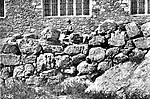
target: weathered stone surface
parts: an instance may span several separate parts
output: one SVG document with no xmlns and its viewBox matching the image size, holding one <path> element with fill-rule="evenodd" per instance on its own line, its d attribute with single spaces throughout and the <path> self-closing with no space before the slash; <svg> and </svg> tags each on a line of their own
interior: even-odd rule
<svg viewBox="0 0 150 99">
<path fill-rule="evenodd" d="M 108 58 L 112 58 L 117 54 L 119 53 L 120 49 L 117 47 L 112 47 L 114 48 L 110 48 L 106 50 L 106 55 Z"/>
<path fill-rule="evenodd" d="M 20 63 L 20 55 L 8 54 L 0 54 L 0 62 L 5 65 L 11 65 L 9 66 L 19 65 Z"/>
<path fill-rule="evenodd" d="M 138 38 L 133 40 L 133 41 L 135 45 L 137 48 L 146 49 L 150 48 L 150 37 L 146 38 L 145 37 L 142 37 Z"/>
<path fill-rule="evenodd" d="M 0 80 L 0 88 L 4 86 L 5 82 L 1 77 Z"/>
<path fill-rule="evenodd" d="M 85 60 L 86 56 L 83 54 L 79 54 L 72 57 L 72 65 L 76 66 L 77 65 L 84 60 Z"/>
<path fill-rule="evenodd" d="M 125 32 L 121 31 L 123 32 L 116 31 L 114 35 L 114 33 L 111 33 L 111 37 L 108 41 L 108 45 L 109 44 L 113 46 L 121 46 L 125 45 Z"/>
<path fill-rule="evenodd" d="M 2 53 L 8 54 L 12 53 L 17 55 L 21 55 L 20 49 L 19 48 L 17 44 L 4 44 L 2 48 Z"/>
<path fill-rule="evenodd" d="M 58 30 L 54 28 L 50 27 L 46 27 L 41 33 L 42 38 L 41 36 L 41 38 L 51 41 L 57 41 L 59 38 L 61 32 Z"/>
<path fill-rule="evenodd" d="M 50 44 L 47 42 L 43 43 L 42 42 L 42 46 L 45 53 L 59 53 L 63 52 L 63 48 L 61 44 L 60 46 L 60 42 L 57 46 L 57 42 L 53 42 L 56 44 L 52 45 L 54 44 Z"/>
<path fill-rule="evenodd" d="M 28 64 L 29 63 L 36 63 L 36 60 L 37 56 L 36 55 L 32 55 L 26 56 L 27 55 L 22 55 L 21 57 L 21 61 L 24 63 Z"/>
<path fill-rule="evenodd" d="M 150 35 L 150 22 L 146 23 L 141 26 L 141 31 L 142 31 L 144 36 L 147 37 L 149 37 Z"/>
<path fill-rule="evenodd" d="M 35 69 L 33 65 L 31 64 L 25 64 L 24 67 L 24 76 L 28 76 L 33 75 Z"/>
<path fill-rule="evenodd" d="M 111 68 L 113 66 L 112 61 L 113 60 L 109 59 L 104 61 L 99 63 L 97 69 L 99 72 L 104 72 Z"/>
<path fill-rule="evenodd" d="M 94 47 L 96 48 L 91 48 L 89 52 L 89 57 L 92 61 L 96 61 L 99 62 L 103 60 L 104 60 L 105 56 L 105 52 L 106 50 L 100 47 Z"/>
<path fill-rule="evenodd" d="M 91 73 L 96 70 L 96 64 L 91 64 L 93 63 L 90 64 L 85 61 L 82 61 L 77 67 L 78 73 L 79 71 L 78 75 L 82 75 Z"/>
<path fill-rule="evenodd" d="M 24 66 L 22 65 L 20 66 L 16 66 L 14 69 L 13 74 L 13 78 L 19 77 L 23 77 L 24 75 Z"/>
<path fill-rule="evenodd" d="M 129 55 L 129 58 L 131 62 L 141 63 L 141 60 L 142 62 L 147 51 L 143 51 L 137 48 L 136 48 L 133 50 L 132 51 Z"/>
<path fill-rule="evenodd" d="M 20 49 L 23 54 L 37 54 L 38 55 L 43 52 L 43 48 L 42 47 L 40 43 L 39 45 L 39 42 L 37 40 L 33 39 L 23 39 L 20 43 L 19 45 Z"/>
<path fill-rule="evenodd" d="M 11 75 L 10 76 L 11 71 L 10 67 L 4 67 L 0 72 L 0 78 L 5 79 L 9 78 Z"/>
<path fill-rule="evenodd" d="M 114 31 L 117 29 L 117 24 L 113 21 L 115 20 L 106 20 L 101 24 L 99 25 L 98 30 L 100 33 L 105 33 L 111 31 L 113 32 Z"/>
<path fill-rule="evenodd" d="M 87 54 L 88 49 L 88 45 L 87 44 L 83 44 L 81 45 L 71 45 L 66 47 L 64 51 L 64 53 L 71 55 L 74 55 L 82 53 L 83 54 Z"/>
<path fill-rule="evenodd" d="M 141 97 L 139 96 L 145 97 L 143 96 L 148 96 L 149 99 L 150 91 L 150 80 L 149 76 L 150 64 L 149 58 L 145 57 L 145 60 L 143 61 L 139 64 L 135 64 L 130 62 L 125 62 L 127 63 L 120 64 L 112 68 L 105 72 L 102 76 L 98 77 L 94 83 L 95 84 L 90 85 L 86 90 L 86 92 L 101 93 L 101 92 L 105 94 L 109 94 L 113 93 L 122 98 L 128 98 L 124 95 L 127 94 L 128 94 L 128 97 L 130 97 L 134 94 L 138 95 L 135 97 Z M 138 93 L 138 94 L 135 93 L 139 92 Z"/>
<path fill-rule="evenodd" d="M 52 60 L 54 57 L 52 53 L 43 53 L 45 54 L 40 54 L 40 55 L 37 59 L 37 69 L 36 67 L 37 71 L 42 71 L 46 69 L 49 69 L 53 67 Z"/>
<path fill-rule="evenodd" d="M 114 58 L 113 61 L 113 62 L 117 64 L 122 63 L 126 61 L 128 61 L 128 56 L 122 53 L 117 54 Z"/>
<path fill-rule="evenodd" d="M 141 32 L 139 28 L 135 22 L 130 22 L 132 23 L 128 23 L 126 26 L 127 33 L 130 39 L 131 38 L 135 37 L 139 35 L 140 35 Z"/>
<path fill-rule="evenodd" d="M 89 73 L 88 66 L 89 65 L 86 61 L 82 61 L 77 67 L 78 73 L 79 71 L 78 75 L 84 74 L 88 74 Z"/>
<path fill-rule="evenodd" d="M 105 43 L 105 37 L 103 36 L 95 36 L 89 41 L 89 45 L 98 46 Z"/>
<path fill-rule="evenodd" d="M 61 68 L 64 69 L 69 68 L 71 64 L 71 59 L 69 55 L 64 55 L 62 56 L 61 56 L 59 60 L 56 61 L 56 65 Z"/>
<path fill-rule="evenodd" d="M 71 42 L 77 44 L 79 44 L 83 42 L 83 38 L 81 34 L 79 33 L 72 33 L 71 35 L 70 33 L 69 40 Z"/>
</svg>

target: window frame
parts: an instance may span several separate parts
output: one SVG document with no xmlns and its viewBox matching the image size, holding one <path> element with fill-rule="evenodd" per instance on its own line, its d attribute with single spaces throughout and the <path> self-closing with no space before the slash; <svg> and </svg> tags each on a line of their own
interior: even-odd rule
<svg viewBox="0 0 150 99">
<path fill-rule="evenodd" d="M 0 16 L 0 19 L 2 19 L 6 17 L 6 5 L 5 0 L 4 1 L 4 16 L 2 16 L 4 17 Z"/>
<path fill-rule="evenodd" d="M 73 0 L 73 10 L 74 12 L 73 12 L 73 15 L 64 15 L 64 16 L 62 16 L 60 15 L 60 0 L 58 0 L 58 15 L 57 16 L 46 16 L 44 15 L 44 0 L 41 0 L 42 1 L 42 15 L 44 18 L 55 18 L 55 17 L 60 17 L 61 18 L 63 17 L 65 18 L 65 17 L 91 17 L 92 16 L 92 0 L 89 0 L 89 15 L 76 15 L 76 0 Z M 67 10 L 66 10 L 67 13 L 66 14 L 68 13 Z M 67 6 L 69 6 L 67 5 Z M 83 4 L 82 4 L 83 5 Z M 66 8 L 67 9 L 67 8 Z M 83 8 L 82 9 L 83 9 Z"/>
<path fill-rule="evenodd" d="M 150 13 L 148 13 L 148 9 L 150 6 L 149 4 L 148 6 L 148 0 L 145 0 L 144 9 L 145 9 L 144 12 L 146 13 L 142 14 L 138 14 L 140 13 L 135 14 L 131 13 L 132 8 L 131 5 L 132 1 L 130 0 L 129 1 L 129 10 L 130 8 L 129 12 L 131 16 L 145 16 L 150 15 Z M 150 0 L 149 1 L 150 3 Z M 138 0 L 138 2 L 139 2 L 139 1 Z"/>
</svg>

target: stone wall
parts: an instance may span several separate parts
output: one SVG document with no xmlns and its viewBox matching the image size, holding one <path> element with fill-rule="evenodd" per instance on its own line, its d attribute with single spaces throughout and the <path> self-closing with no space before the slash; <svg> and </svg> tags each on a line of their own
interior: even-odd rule
<svg viewBox="0 0 150 99">
<path fill-rule="evenodd" d="M 19 33 L 29 33 L 33 32 L 38 34 L 39 33 L 43 30 L 43 28 L 48 26 L 51 25 L 54 27 L 63 31 L 66 27 L 66 20 L 68 20 L 68 18 L 44 18 L 42 15 L 42 5 L 41 0 L 5 0 L 6 6 L 6 17 L 2 19 L 0 19 L 0 31 L 2 35 L 1 37 L 5 36 L 6 35 L 8 36 L 12 34 Z M 71 19 L 75 29 L 75 32 L 90 33 L 91 33 L 93 27 L 96 26 L 102 21 L 106 19 L 121 20 L 126 21 L 131 21 L 132 19 L 128 14 L 129 9 L 128 4 L 127 6 L 124 10 L 124 8 L 121 8 L 120 3 L 117 1 L 119 0 L 93 0 L 92 16 L 90 17 L 83 17 L 85 18 L 79 17 L 78 18 L 72 17 Z M 136 20 L 137 19 L 146 21 L 149 20 L 146 16 L 146 18 L 141 18 L 137 17 L 139 18 L 132 18 Z M 127 1 L 125 0 L 126 2 L 127 3 Z M 37 4 L 35 5 L 32 4 Z"/>
</svg>

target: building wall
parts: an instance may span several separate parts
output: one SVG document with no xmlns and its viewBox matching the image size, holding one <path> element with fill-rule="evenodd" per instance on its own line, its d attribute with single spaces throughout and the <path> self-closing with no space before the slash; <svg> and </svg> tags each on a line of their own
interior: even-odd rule
<svg viewBox="0 0 150 99">
<path fill-rule="evenodd" d="M 11 35 L 15 33 L 29 33 L 33 32 L 36 33 L 40 33 L 43 29 L 44 28 L 51 25 L 52 26 L 56 28 L 63 30 L 61 31 L 65 30 L 66 26 L 67 23 L 65 22 L 69 19 L 73 20 L 72 21 L 72 23 L 75 29 L 75 32 L 90 33 L 94 28 L 96 26 L 102 21 L 106 19 L 112 19 L 118 21 L 122 20 L 123 21 L 139 20 L 143 22 L 144 21 L 142 20 L 147 21 L 150 19 L 146 17 L 148 16 L 140 17 L 133 17 L 128 14 L 129 10 L 128 0 L 123 0 L 123 3 L 120 7 L 120 0 L 93 0 L 92 7 L 92 16 L 90 17 L 82 17 L 56 18 L 45 18 L 43 17 L 42 6 L 41 0 L 5 0 L 6 8 L 6 17 L 2 19 L 0 19 L 0 30 L 1 34 L 7 35 L 7 36 Z M 113 2 L 113 1 L 117 1 L 118 2 Z M 125 3 L 125 7 L 124 5 Z"/>
</svg>

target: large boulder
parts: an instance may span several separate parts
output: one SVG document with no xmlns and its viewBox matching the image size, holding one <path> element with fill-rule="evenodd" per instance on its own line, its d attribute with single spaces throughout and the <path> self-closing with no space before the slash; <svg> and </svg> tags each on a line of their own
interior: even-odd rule
<svg viewBox="0 0 150 99">
<path fill-rule="evenodd" d="M 137 48 L 146 49 L 150 48 L 150 37 L 146 38 L 147 37 L 141 37 L 133 40 L 134 43 Z"/>
<path fill-rule="evenodd" d="M 141 31 L 142 31 L 144 36 L 147 37 L 149 37 L 150 35 L 150 22 L 146 23 L 141 26 Z"/>
<path fill-rule="evenodd" d="M 92 61 L 96 61 L 99 62 L 105 59 L 105 52 L 106 50 L 100 47 L 94 47 L 96 48 L 91 48 L 89 52 L 89 57 Z"/>
<path fill-rule="evenodd" d="M 83 44 L 79 45 L 71 45 L 66 47 L 64 51 L 64 53 L 71 55 L 72 55 L 81 54 L 79 53 L 83 54 L 87 54 L 88 50 L 88 45 L 86 44 Z"/>
<path fill-rule="evenodd" d="M 103 36 L 95 36 L 89 41 L 89 45 L 98 46 L 99 46 L 105 43 L 105 37 Z"/>
<path fill-rule="evenodd" d="M 141 32 L 139 28 L 135 22 L 131 22 L 130 24 L 129 22 L 126 26 L 127 33 L 129 38 L 133 38 L 141 34 Z"/>
<path fill-rule="evenodd" d="M 111 33 L 111 37 L 108 41 L 108 44 L 114 46 L 121 46 L 125 45 L 125 32 L 123 30 L 122 32 L 116 31 L 115 33 Z"/>
<path fill-rule="evenodd" d="M 20 48 L 19 50 L 18 44 L 12 44 L 14 43 L 10 44 L 4 44 L 2 48 L 2 53 L 8 54 L 12 53 L 17 55 L 21 55 Z"/>
<path fill-rule="evenodd" d="M 148 97 L 146 98 L 149 99 L 150 93 L 150 78 L 149 74 L 150 66 L 150 61 L 148 57 L 145 57 L 145 60 L 141 62 L 143 63 L 137 64 L 129 62 L 128 62 L 121 64 L 118 65 L 112 68 L 105 72 L 102 76 L 98 77 L 94 83 L 95 84 L 90 85 L 86 90 L 86 92 L 98 93 L 102 93 L 106 95 L 114 95 L 114 94 L 120 98 L 123 98 L 128 99 L 126 98 L 131 97 L 130 99 L 141 97 L 143 99 L 144 97 Z"/>
<path fill-rule="evenodd" d="M 5 65 L 13 66 L 21 64 L 20 63 L 20 55 L 8 54 L 0 54 L 0 61 L 1 59 L 0 63 L 1 63 Z"/>
</svg>

